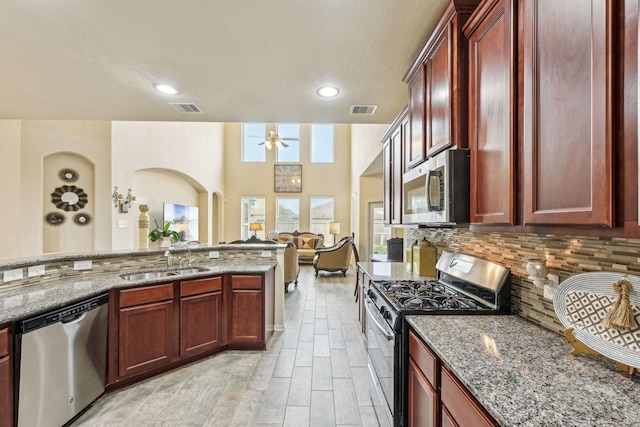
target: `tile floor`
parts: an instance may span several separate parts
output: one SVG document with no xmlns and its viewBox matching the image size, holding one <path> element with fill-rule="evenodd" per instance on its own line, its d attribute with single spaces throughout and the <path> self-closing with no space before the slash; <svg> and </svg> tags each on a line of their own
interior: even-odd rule
<svg viewBox="0 0 640 427">
<path fill-rule="evenodd" d="M 98 401 L 71 426 L 76 427 L 131 426 L 169 426 L 173 427 L 218 426 L 354 426 L 373 427 L 378 425 L 372 404 L 368 394 L 366 356 L 360 336 L 356 305 L 352 296 L 356 274 L 352 268 L 344 279 L 341 274 L 321 276 L 316 280 L 312 266 L 303 266 L 299 279 L 299 286 L 285 295 L 287 327 L 285 332 L 275 333 L 266 351 L 231 351 L 222 353 L 106 395 Z"/>
</svg>

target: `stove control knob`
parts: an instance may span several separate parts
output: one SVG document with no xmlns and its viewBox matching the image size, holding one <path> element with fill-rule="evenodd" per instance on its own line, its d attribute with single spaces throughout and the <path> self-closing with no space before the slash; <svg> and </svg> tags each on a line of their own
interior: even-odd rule
<svg viewBox="0 0 640 427">
<path fill-rule="evenodd" d="M 380 309 L 383 318 L 386 320 L 391 320 L 392 316 L 391 312 L 384 307 L 381 307 L 385 310 Z"/>
<path fill-rule="evenodd" d="M 370 289 L 369 289 L 367 293 L 368 297 L 373 301 L 377 300 L 376 299 L 376 295 L 374 291 Z"/>
</svg>

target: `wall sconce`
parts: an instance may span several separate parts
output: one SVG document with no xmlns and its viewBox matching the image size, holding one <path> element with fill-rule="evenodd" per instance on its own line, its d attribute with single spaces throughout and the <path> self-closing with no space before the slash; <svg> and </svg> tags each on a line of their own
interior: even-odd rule
<svg viewBox="0 0 640 427">
<path fill-rule="evenodd" d="M 118 187 L 114 185 L 114 191 L 112 196 L 114 203 L 114 207 L 119 209 L 119 213 L 127 213 L 131 205 L 132 201 L 136 200 L 135 196 L 132 196 L 131 189 L 128 189 L 128 193 L 125 197 L 122 193 L 118 193 Z"/>
<path fill-rule="evenodd" d="M 340 223 L 338 222 L 330 222 L 329 227 L 329 234 L 331 234 L 333 235 L 334 245 L 336 242 L 336 236 L 340 234 Z"/>
<path fill-rule="evenodd" d="M 552 283 L 551 281 L 547 280 L 548 268 L 546 265 L 546 260 L 542 258 L 535 258 L 533 259 L 529 259 L 527 263 L 526 270 L 529 275 L 528 279 L 532 280 L 535 286 L 541 288 L 548 284 Z"/>
<path fill-rule="evenodd" d="M 258 237 L 257 236 L 257 231 L 261 231 L 263 229 L 261 223 L 250 223 L 249 228 L 250 231 L 254 231 L 254 236 Z"/>
</svg>

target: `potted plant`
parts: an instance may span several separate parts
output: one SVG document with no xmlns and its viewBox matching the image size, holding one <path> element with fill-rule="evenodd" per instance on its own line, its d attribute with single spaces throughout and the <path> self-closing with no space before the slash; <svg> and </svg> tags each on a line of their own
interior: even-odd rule
<svg viewBox="0 0 640 427">
<path fill-rule="evenodd" d="M 149 233 L 148 238 L 153 242 L 159 241 L 159 249 L 166 249 L 170 247 L 172 243 L 175 243 L 179 241 L 179 236 L 177 232 L 168 228 L 172 225 L 170 221 L 166 221 L 163 228 L 160 228 L 155 218 L 154 217 L 154 221 L 157 227 Z"/>
</svg>

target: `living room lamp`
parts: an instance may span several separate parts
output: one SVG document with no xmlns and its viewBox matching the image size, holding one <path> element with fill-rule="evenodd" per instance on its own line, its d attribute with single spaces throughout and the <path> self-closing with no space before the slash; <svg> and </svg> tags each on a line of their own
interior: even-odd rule
<svg viewBox="0 0 640 427">
<path fill-rule="evenodd" d="M 340 223 L 338 222 L 330 222 L 329 227 L 329 233 L 333 235 L 334 239 L 334 245 L 336 242 L 336 235 L 339 235 L 340 233 Z"/>
<path fill-rule="evenodd" d="M 250 223 L 249 228 L 250 231 L 254 231 L 254 236 L 258 237 L 257 236 L 257 231 L 263 230 L 262 229 L 262 224 L 260 223 Z"/>
</svg>

